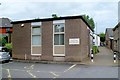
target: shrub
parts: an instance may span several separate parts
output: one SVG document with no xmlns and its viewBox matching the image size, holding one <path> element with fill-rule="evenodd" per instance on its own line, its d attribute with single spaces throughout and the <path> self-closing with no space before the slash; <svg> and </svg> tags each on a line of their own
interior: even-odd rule
<svg viewBox="0 0 120 80">
<path fill-rule="evenodd" d="M 4 46 L 7 42 L 7 41 L 4 36 L 2 39 L 2 45 Z"/>
<path fill-rule="evenodd" d="M 7 49 L 11 50 L 12 48 L 12 43 L 6 43 L 5 46 Z"/>
<path fill-rule="evenodd" d="M 8 50 L 10 53 L 9 53 L 12 58 L 12 43 L 6 43 L 5 46 Z"/>
<path fill-rule="evenodd" d="M 5 46 L 5 45 L 7 42 L 6 37 L 1 37 L 0 35 L 0 46 Z"/>
<path fill-rule="evenodd" d="M 93 54 L 97 54 L 99 51 L 98 47 L 97 46 L 93 46 L 92 48 L 93 50 Z"/>
</svg>

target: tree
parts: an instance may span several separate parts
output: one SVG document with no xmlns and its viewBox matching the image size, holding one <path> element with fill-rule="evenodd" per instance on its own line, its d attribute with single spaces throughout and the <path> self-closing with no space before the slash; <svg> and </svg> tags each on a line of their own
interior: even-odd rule
<svg viewBox="0 0 120 80">
<path fill-rule="evenodd" d="M 0 46 L 5 46 L 5 45 L 7 42 L 7 36 L 3 37 L 0 37 Z"/>
<path fill-rule="evenodd" d="M 83 17 L 85 20 L 90 26 L 94 31 L 95 25 L 93 18 L 91 18 L 87 15 L 84 15 Z"/>
<path fill-rule="evenodd" d="M 58 18 L 57 14 L 52 14 L 53 19 L 54 18 Z"/>
<path fill-rule="evenodd" d="M 105 42 L 105 34 L 103 32 L 99 34 L 100 38 L 101 43 L 102 42 Z"/>
</svg>

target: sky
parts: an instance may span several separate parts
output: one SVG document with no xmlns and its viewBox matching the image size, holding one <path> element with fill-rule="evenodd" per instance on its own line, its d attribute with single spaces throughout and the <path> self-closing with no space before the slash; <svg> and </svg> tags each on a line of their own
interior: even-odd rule
<svg viewBox="0 0 120 80">
<path fill-rule="evenodd" d="M 50 18 L 52 14 L 57 14 L 57 15 L 62 17 L 63 16 L 71 16 L 84 15 L 84 14 L 88 15 L 94 19 L 95 25 L 96 26 L 95 31 L 98 34 L 105 31 L 106 28 L 113 28 L 117 25 L 118 21 L 118 0 L 108 0 L 100 2 L 102 1 L 100 0 L 93 0 L 95 1 L 89 0 L 89 3 L 88 0 L 80 1 L 82 0 L 70 0 L 64 1 L 66 0 L 61 1 L 49 0 L 16 0 L 0 0 L 1 5 L 0 6 L 0 18 L 5 17 L 11 19 L 13 21 L 25 20 L 39 18 Z"/>
</svg>

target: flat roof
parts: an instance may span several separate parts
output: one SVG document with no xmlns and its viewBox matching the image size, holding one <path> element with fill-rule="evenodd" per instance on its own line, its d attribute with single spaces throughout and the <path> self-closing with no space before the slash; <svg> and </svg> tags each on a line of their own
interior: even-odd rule
<svg viewBox="0 0 120 80">
<path fill-rule="evenodd" d="M 83 15 L 78 15 L 80 16 L 69 16 L 61 17 L 53 18 L 49 18 L 37 19 L 28 20 L 16 21 L 11 22 L 11 24 L 26 23 L 33 22 L 39 22 L 42 21 L 40 22 L 47 21 L 60 20 L 67 19 L 79 19 L 79 18 L 83 20 L 90 29 L 94 32 L 94 31 L 86 21 L 83 17 Z"/>
</svg>

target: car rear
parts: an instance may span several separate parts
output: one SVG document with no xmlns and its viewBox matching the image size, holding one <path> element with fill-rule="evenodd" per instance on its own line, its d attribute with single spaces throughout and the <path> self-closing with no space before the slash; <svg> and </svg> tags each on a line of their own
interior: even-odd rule
<svg viewBox="0 0 120 80">
<path fill-rule="evenodd" d="M 7 49 L 8 48 L 2 48 L 4 47 L 0 48 L 0 62 L 7 61 L 9 61 L 11 58 L 9 53 Z"/>
</svg>

